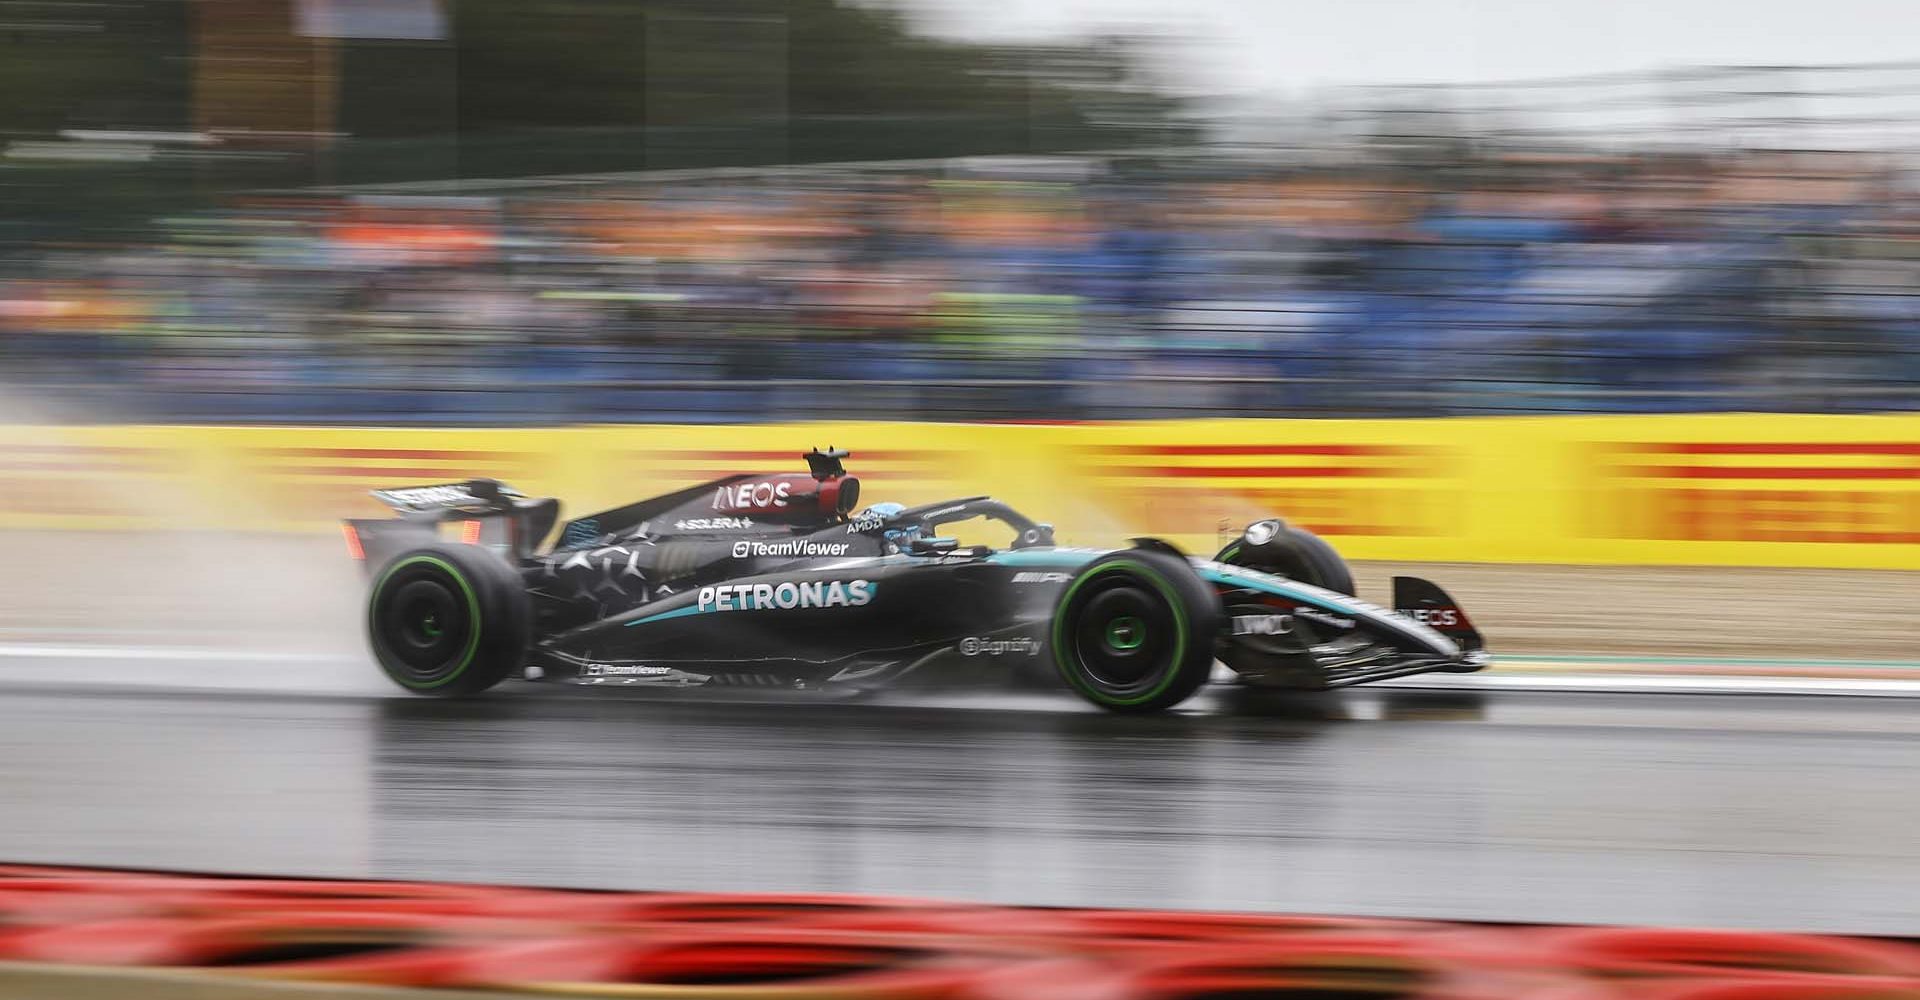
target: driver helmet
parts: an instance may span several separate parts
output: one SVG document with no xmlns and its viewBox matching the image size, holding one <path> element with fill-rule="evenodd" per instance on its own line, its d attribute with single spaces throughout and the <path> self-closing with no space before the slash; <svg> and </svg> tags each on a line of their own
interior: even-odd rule
<svg viewBox="0 0 1920 1000">
<path fill-rule="evenodd" d="M 871 505 L 851 516 L 849 520 L 855 523 L 879 524 L 890 520 L 903 512 L 905 508 L 903 504 L 892 502 L 885 502 Z"/>
</svg>

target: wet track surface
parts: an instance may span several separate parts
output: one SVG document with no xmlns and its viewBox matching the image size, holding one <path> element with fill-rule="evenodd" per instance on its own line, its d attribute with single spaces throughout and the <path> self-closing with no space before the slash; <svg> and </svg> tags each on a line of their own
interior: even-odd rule
<svg viewBox="0 0 1920 1000">
<path fill-rule="evenodd" d="M 1053 696 L 963 696 L 846 704 L 801 697 L 755 701 L 523 688 L 465 704 L 373 696 L 0 690 L 0 859 L 295 874 L 462 879 L 595 887 L 879 892 L 1036 903 L 1264 909 L 1501 919 L 1684 923 L 1906 933 L 1920 931 L 1920 706 L 1902 699 L 1369 691 L 1270 702 L 1211 692 L 1178 717 L 1116 719 Z"/>
</svg>

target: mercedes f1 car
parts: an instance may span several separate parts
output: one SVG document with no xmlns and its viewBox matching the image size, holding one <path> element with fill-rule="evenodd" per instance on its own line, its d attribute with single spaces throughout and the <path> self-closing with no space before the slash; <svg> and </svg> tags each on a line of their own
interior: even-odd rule
<svg viewBox="0 0 1920 1000">
<path fill-rule="evenodd" d="M 860 504 L 860 482 L 844 469 L 844 450 L 806 453 L 809 472 L 735 475 L 566 522 L 551 548 L 541 545 L 558 521 L 558 500 L 528 497 L 493 479 L 374 491 L 397 516 L 346 522 L 347 543 L 371 576 L 366 624 L 376 661 L 398 686 L 425 695 L 474 695 L 510 677 L 585 685 L 866 690 L 912 678 L 1046 677 L 1111 711 L 1144 712 L 1176 706 L 1209 680 L 1218 660 L 1248 685 L 1324 689 L 1431 671 L 1473 672 L 1487 663 L 1480 636 L 1454 601 L 1432 582 L 1396 577 L 1391 610 L 1356 599 L 1350 570 L 1325 541 L 1277 518 L 1256 521 L 1212 559 L 1190 558 L 1165 541 L 1142 537 L 1115 549 L 1059 547 L 1050 527 L 984 495 L 925 505 Z M 1004 532 L 1005 545 L 962 545 L 962 529 Z"/>
</svg>

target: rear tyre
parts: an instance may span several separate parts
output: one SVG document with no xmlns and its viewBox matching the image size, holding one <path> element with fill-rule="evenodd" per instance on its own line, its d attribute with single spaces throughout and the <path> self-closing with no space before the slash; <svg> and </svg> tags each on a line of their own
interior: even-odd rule
<svg viewBox="0 0 1920 1000">
<path fill-rule="evenodd" d="M 1102 557 L 1083 568 L 1063 591 L 1054 613 L 1050 646 L 1059 675 L 1076 692 L 1099 707 L 1118 712 L 1152 712 L 1172 707 L 1192 695 L 1209 678 L 1220 615 L 1218 598 L 1181 557 L 1162 552 L 1134 548 Z"/>
<path fill-rule="evenodd" d="M 475 695 L 497 684 L 521 666 L 530 637 L 531 614 L 521 581 L 511 567 L 483 548 L 442 543 L 420 547 L 399 554 L 380 571 L 371 590 L 368 605 L 368 632 L 373 652 L 383 671 L 400 687 L 419 694 L 452 697 Z"/>
<path fill-rule="evenodd" d="M 1281 576 L 1324 589 L 1355 597 L 1356 591 L 1350 567 L 1329 543 L 1308 530 L 1288 525 L 1278 519 L 1256 523 L 1273 525 L 1269 540 L 1256 544 L 1244 537 L 1224 547 L 1215 557 L 1216 561 Z"/>
</svg>

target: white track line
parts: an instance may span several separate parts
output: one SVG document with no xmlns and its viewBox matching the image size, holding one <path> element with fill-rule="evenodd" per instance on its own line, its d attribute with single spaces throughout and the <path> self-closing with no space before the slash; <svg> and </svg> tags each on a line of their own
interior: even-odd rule
<svg viewBox="0 0 1920 1000">
<path fill-rule="evenodd" d="M 221 662 L 322 663 L 345 662 L 349 658 L 338 655 L 236 649 L 163 646 L 116 646 L 55 643 L 0 643 L 0 659 L 61 659 L 123 661 L 135 660 Z"/>
<path fill-rule="evenodd" d="M 185 692 L 252 692 L 280 694 L 381 695 L 395 692 L 366 658 L 340 653 L 293 652 L 284 650 L 153 645 L 0 642 L 0 686 L 70 689 L 116 689 Z"/>
<path fill-rule="evenodd" d="M 1501 674 L 1496 672 L 1470 675 L 1428 674 L 1385 681 L 1369 686 L 1433 690 L 1544 692 L 1802 695 L 1872 697 L 1920 697 L 1920 680 L 1757 676 L 1673 676 L 1653 674 Z"/>
</svg>

